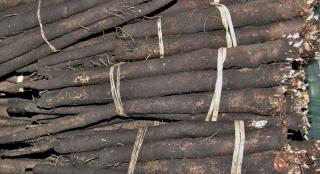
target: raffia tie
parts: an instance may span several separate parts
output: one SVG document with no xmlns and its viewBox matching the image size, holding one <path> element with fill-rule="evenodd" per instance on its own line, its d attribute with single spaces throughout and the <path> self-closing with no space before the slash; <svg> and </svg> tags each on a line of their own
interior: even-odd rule
<svg viewBox="0 0 320 174">
<path fill-rule="evenodd" d="M 17 83 L 22 83 L 24 80 L 24 76 L 23 75 L 19 75 L 18 77 L 17 75 Z M 24 92 L 24 88 L 20 88 L 19 87 L 18 92 Z"/>
<path fill-rule="evenodd" d="M 243 158 L 244 149 L 245 141 L 245 133 L 244 122 L 239 120 L 235 120 L 234 122 L 235 132 L 235 139 L 233 157 L 231 170 L 231 174 L 241 174 Z"/>
<path fill-rule="evenodd" d="M 218 50 L 217 67 L 217 77 L 215 85 L 215 89 L 214 93 L 210 106 L 209 110 L 206 117 L 206 121 L 217 121 L 219 110 L 221 97 L 223 81 L 223 65 L 226 58 L 227 50 L 225 47 L 223 47 Z"/>
<path fill-rule="evenodd" d="M 217 121 L 217 119 L 219 111 L 221 96 L 223 81 L 223 65 L 226 58 L 227 52 L 227 48 L 223 47 L 218 50 L 217 65 L 217 77 L 215 86 L 215 90 L 206 119 L 206 121 Z M 226 38 L 227 46 L 228 48 L 237 46 L 237 43 L 233 25 L 232 20 L 230 13 L 228 9 L 225 5 L 221 4 L 219 0 L 215 0 L 214 2 L 210 3 L 210 4 L 215 6 L 219 10 L 221 17 L 223 25 L 226 31 Z"/>
<path fill-rule="evenodd" d="M 221 17 L 223 25 L 226 31 L 226 36 L 227 46 L 228 48 L 232 47 L 236 47 L 237 45 L 237 43 L 234 28 L 232 20 L 231 15 L 228 9 L 225 5 L 222 4 L 221 5 L 219 0 L 215 0 L 215 1 L 209 4 L 213 5 L 219 10 Z"/>
<path fill-rule="evenodd" d="M 160 58 L 164 58 L 164 46 L 163 39 L 162 26 L 161 17 L 159 17 L 157 21 L 158 35 L 159 42 L 159 46 Z"/>
<path fill-rule="evenodd" d="M 139 128 L 138 131 L 137 135 L 132 152 L 130 161 L 127 174 L 133 174 L 135 169 L 136 164 L 138 159 L 138 157 L 141 147 L 143 143 L 144 138 L 147 130 L 147 127 L 143 127 L 145 128 Z"/>
<path fill-rule="evenodd" d="M 111 92 L 114 103 L 116 110 L 117 114 L 121 116 L 126 116 L 126 115 L 124 111 L 122 102 L 120 92 L 120 66 L 125 63 L 124 62 L 120 62 L 122 63 L 115 64 L 110 67 L 110 70 L 109 74 L 110 78 Z M 116 81 L 115 83 L 114 75 L 114 71 L 115 67 L 117 69 L 116 76 Z"/>
<path fill-rule="evenodd" d="M 45 35 L 42 22 L 41 21 L 40 10 L 41 12 L 41 4 L 42 0 L 39 0 L 38 3 L 37 14 L 37 18 L 39 23 L 41 35 L 42 38 L 49 47 L 52 52 L 58 52 L 59 50 L 57 49 L 50 43 Z"/>
</svg>

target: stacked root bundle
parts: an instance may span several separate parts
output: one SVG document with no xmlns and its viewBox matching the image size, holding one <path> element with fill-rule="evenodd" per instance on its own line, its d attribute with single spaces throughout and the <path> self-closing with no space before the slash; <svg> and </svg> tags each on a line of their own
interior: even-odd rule
<svg viewBox="0 0 320 174">
<path fill-rule="evenodd" d="M 308 96 L 304 66 L 313 57 L 318 45 L 318 18 L 312 11 L 315 2 L 298 0 L 253 0 L 244 2 L 225 0 L 218 2 L 191 0 L 35 0 L 9 2 L 0 9 L 0 78 L 0 126 L 0 173 L 33 173 L 37 174 L 70 173 L 246 173 L 297 173 L 310 172 L 319 154 L 319 141 L 308 139 Z"/>
</svg>

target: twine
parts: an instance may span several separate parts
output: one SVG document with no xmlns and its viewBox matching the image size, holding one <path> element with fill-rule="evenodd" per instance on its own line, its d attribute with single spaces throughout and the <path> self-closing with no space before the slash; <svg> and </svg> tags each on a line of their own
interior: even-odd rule
<svg viewBox="0 0 320 174">
<path fill-rule="evenodd" d="M 19 75 L 18 77 L 17 75 L 17 83 L 22 83 L 24 79 L 24 76 L 23 75 Z"/>
<path fill-rule="evenodd" d="M 226 31 L 226 36 L 227 46 L 228 48 L 232 47 L 236 47 L 237 45 L 237 43 L 234 28 L 232 20 L 231 15 L 228 9 L 225 5 L 222 4 L 221 5 L 219 0 L 215 0 L 215 1 L 209 4 L 213 5 L 219 10 L 221 17 L 223 25 Z"/>
<path fill-rule="evenodd" d="M 56 49 L 48 40 L 45 35 L 42 22 L 41 23 L 41 18 L 40 14 L 41 4 L 42 0 L 39 0 L 38 3 L 37 16 L 40 28 L 41 36 L 43 40 L 44 40 L 49 47 L 52 52 L 57 52 L 60 51 Z"/>
<path fill-rule="evenodd" d="M 244 149 L 245 139 L 245 133 L 244 122 L 239 120 L 235 120 L 234 122 L 235 132 L 235 140 L 233 156 L 231 171 L 231 174 L 241 174 L 241 170 L 242 166 Z"/>
<path fill-rule="evenodd" d="M 18 77 L 17 75 L 17 83 L 22 83 L 24 79 L 24 76 L 23 75 L 19 75 Z M 19 87 L 18 92 L 24 92 L 24 88 L 20 88 Z"/>
<path fill-rule="evenodd" d="M 155 120 L 154 122 L 154 126 L 158 126 L 162 123 L 159 121 Z"/>
<path fill-rule="evenodd" d="M 120 89 L 120 66 L 125 63 L 124 62 L 120 62 L 122 63 L 115 64 L 110 67 L 110 70 L 109 74 L 110 78 L 111 92 L 112 96 L 115 106 L 117 114 L 121 116 L 126 116 L 126 114 L 124 112 L 123 105 L 121 100 Z M 116 83 L 115 85 L 114 74 L 114 69 L 117 68 L 116 77 Z"/>
<path fill-rule="evenodd" d="M 227 50 L 225 47 L 223 47 L 218 49 L 217 68 L 217 77 L 215 86 L 215 90 L 210 106 L 209 110 L 206 117 L 206 121 L 217 121 L 217 119 L 219 111 L 221 96 L 223 81 L 223 65 L 226 58 L 226 54 Z M 233 25 L 231 15 L 228 9 L 225 5 L 221 4 L 219 0 L 215 0 L 214 2 L 210 3 L 210 4 L 215 6 L 219 10 L 221 17 L 223 25 L 226 31 L 226 38 L 227 46 L 228 48 L 237 46 L 237 43 Z"/>
<path fill-rule="evenodd" d="M 138 157 L 143 141 L 147 130 L 147 127 L 143 127 L 145 128 L 139 128 L 138 131 L 137 135 L 132 152 L 130 161 L 127 174 L 133 174 L 134 172 Z"/>
<path fill-rule="evenodd" d="M 214 94 L 211 102 L 209 110 L 207 114 L 205 122 L 206 121 L 217 121 L 219 111 L 221 96 L 223 81 L 223 65 L 226 58 L 227 50 L 225 47 L 221 47 L 223 48 L 219 48 L 218 52 L 217 65 L 217 77 L 216 81 Z"/>
<path fill-rule="evenodd" d="M 160 58 L 164 58 L 164 50 L 163 35 L 162 30 L 161 17 L 159 17 L 157 21 L 158 34 L 159 42 L 159 46 Z"/>
</svg>

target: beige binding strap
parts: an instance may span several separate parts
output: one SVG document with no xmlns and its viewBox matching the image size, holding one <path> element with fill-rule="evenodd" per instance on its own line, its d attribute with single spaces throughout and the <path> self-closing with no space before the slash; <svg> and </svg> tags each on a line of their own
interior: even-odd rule
<svg viewBox="0 0 320 174">
<path fill-rule="evenodd" d="M 164 46 L 163 39 L 162 26 L 161 17 L 159 17 L 157 21 L 158 35 L 159 42 L 159 46 L 160 58 L 164 58 Z"/>
<path fill-rule="evenodd" d="M 223 25 L 226 31 L 226 35 L 227 45 L 228 48 L 232 47 L 236 47 L 237 45 L 237 43 L 234 28 L 232 20 L 231 15 L 228 9 L 225 5 L 222 4 L 221 5 L 219 0 L 215 0 L 214 2 L 210 3 L 210 4 L 215 6 L 219 10 L 221 17 Z"/>
<path fill-rule="evenodd" d="M 41 4 L 42 0 L 39 0 L 38 2 L 37 17 L 39 23 L 41 35 L 43 40 L 44 40 L 49 47 L 52 52 L 57 52 L 60 51 L 56 49 L 48 40 L 45 35 L 42 22 L 41 23 L 41 18 L 40 14 Z"/>
<path fill-rule="evenodd" d="M 130 161 L 127 174 L 133 174 L 134 172 L 138 157 L 143 141 L 147 130 L 147 127 L 143 127 L 145 128 L 139 128 L 138 131 L 137 135 L 132 152 Z"/>
<path fill-rule="evenodd" d="M 24 79 L 24 76 L 23 75 L 19 75 L 18 77 L 17 75 L 17 83 L 22 83 Z"/>
<path fill-rule="evenodd" d="M 241 174 L 242 165 L 244 149 L 245 139 L 245 133 L 244 122 L 239 120 L 235 120 L 234 122 L 235 132 L 235 139 L 233 157 L 231 170 L 231 174 Z"/>
<path fill-rule="evenodd" d="M 125 115 L 121 99 L 120 90 L 120 66 L 125 63 L 124 62 L 120 62 L 122 63 L 115 64 L 110 67 L 110 70 L 109 74 L 110 78 L 111 92 L 112 96 L 115 106 L 117 114 L 121 116 L 126 116 L 126 113 Z M 115 85 L 114 73 L 114 69 L 117 68 L 116 77 L 116 83 Z"/>
<path fill-rule="evenodd" d="M 17 75 L 17 83 L 22 83 L 24 79 L 24 76 L 23 75 L 19 75 L 18 77 Z M 18 92 L 24 92 L 24 88 L 20 88 L 19 87 Z"/>
<path fill-rule="evenodd" d="M 213 96 L 209 110 L 207 114 L 205 122 L 206 121 L 217 121 L 219 111 L 221 96 L 223 81 L 223 65 L 226 58 L 227 50 L 225 47 L 223 47 L 218 50 L 217 67 L 217 77 L 216 81 L 214 94 Z"/>
<path fill-rule="evenodd" d="M 221 95 L 223 82 L 223 65 L 226 58 L 226 55 L 227 49 L 223 47 L 218 50 L 217 71 L 217 76 L 214 95 L 211 102 L 209 110 L 206 117 L 206 121 L 217 121 L 217 119 L 219 111 Z M 237 43 L 233 25 L 232 20 L 230 13 L 228 9 L 225 5 L 221 4 L 219 0 L 215 0 L 214 2 L 210 3 L 210 4 L 215 6 L 219 10 L 221 17 L 223 25 L 226 31 L 226 38 L 227 46 L 228 48 L 237 46 Z"/>
<path fill-rule="evenodd" d="M 154 126 L 158 126 L 162 123 L 161 122 L 156 120 L 155 122 L 154 120 Z"/>
</svg>

